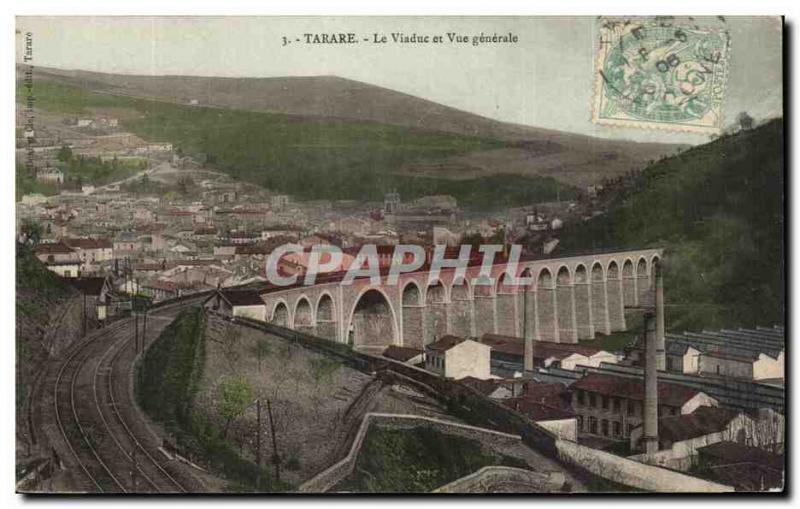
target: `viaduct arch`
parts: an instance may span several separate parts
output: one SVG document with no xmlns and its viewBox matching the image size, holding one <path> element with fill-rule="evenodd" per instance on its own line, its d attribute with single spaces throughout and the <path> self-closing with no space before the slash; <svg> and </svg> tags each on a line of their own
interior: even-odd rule
<svg viewBox="0 0 800 509">
<path fill-rule="evenodd" d="M 519 262 L 514 275 L 506 265 L 493 266 L 490 275 L 481 275 L 478 267 L 470 267 L 464 277 L 456 279 L 453 269 L 443 269 L 436 281 L 428 281 L 430 275 L 425 271 L 402 274 L 397 285 L 373 284 L 369 278 L 358 278 L 349 286 L 329 282 L 309 287 L 301 286 L 269 289 L 261 294 L 266 305 L 269 322 L 312 333 L 335 342 L 349 343 L 358 348 L 381 347 L 392 344 L 420 349 L 447 333 L 467 337 L 479 337 L 485 333 L 498 333 L 555 342 L 572 343 L 604 334 L 626 330 L 625 309 L 648 304 L 653 299 L 650 279 L 654 262 L 661 259 L 662 253 L 657 249 L 641 250 Z M 529 284 L 522 286 L 510 285 L 512 277 L 529 278 Z"/>
</svg>

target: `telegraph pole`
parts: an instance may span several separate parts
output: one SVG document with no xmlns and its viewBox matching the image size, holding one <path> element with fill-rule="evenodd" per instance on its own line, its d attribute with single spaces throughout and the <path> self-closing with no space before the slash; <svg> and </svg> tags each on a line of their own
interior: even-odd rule
<svg viewBox="0 0 800 509">
<path fill-rule="evenodd" d="M 149 303 L 145 303 L 144 314 L 143 319 L 142 342 L 142 350 L 143 352 L 146 345 L 147 340 L 146 335 L 147 316 L 149 305 Z"/>
<path fill-rule="evenodd" d="M 87 328 L 87 316 L 86 306 L 87 302 L 86 297 L 86 290 L 84 286 L 83 291 L 83 336 L 87 335 L 86 334 Z"/>
<path fill-rule="evenodd" d="M 133 277 L 131 277 L 131 311 L 133 315 L 134 321 L 135 343 L 135 352 L 138 353 L 139 351 L 139 344 L 138 321 L 138 316 L 136 313 L 136 294 Z"/>
</svg>

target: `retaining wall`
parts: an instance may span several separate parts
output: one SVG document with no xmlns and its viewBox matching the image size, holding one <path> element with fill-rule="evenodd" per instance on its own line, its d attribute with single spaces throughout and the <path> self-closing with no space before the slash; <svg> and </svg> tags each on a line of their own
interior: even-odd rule
<svg viewBox="0 0 800 509">
<path fill-rule="evenodd" d="M 551 472 L 546 474 L 518 468 L 501 466 L 487 466 L 434 490 L 433 493 L 486 493 L 494 491 L 495 487 L 506 485 L 515 485 L 523 487 L 527 493 L 552 493 L 561 490 L 566 480 L 564 474 L 559 472 Z"/>
<path fill-rule="evenodd" d="M 563 462 L 577 466 L 593 474 L 616 483 L 647 491 L 667 493 L 707 493 L 730 492 L 735 491 L 732 487 L 697 478 L 667 469 L 638 462 L 606 452 L 584 446 L 571 441 L 557 440 L 556 445 L 558 456 Z"/>
</svg>

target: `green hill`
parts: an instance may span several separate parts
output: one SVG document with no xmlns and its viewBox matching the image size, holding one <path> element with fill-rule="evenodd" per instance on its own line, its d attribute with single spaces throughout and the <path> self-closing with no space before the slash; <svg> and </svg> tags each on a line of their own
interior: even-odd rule
<svg viewBox="0 0 800 509">
<path fill-rule="evenodd" d="M 36 109 L 66 115 L 86 114 L 92 111 L 113 111 L 120 115 L 122 127 L 149 141 L 168 141 L 187 154 L 204 154 L 215 166 L 236 178 L 294 195 L 302 199 L 331 199 L 380 200 L 386 191 L 394 187 L 408 199 L 428 194 L 450 194 L 466 205 L 478 208 L 500 207 L 554 199 L 559 193 L 563 197 L 575 196 L 575 188 L 558 182 L 551 177 L 491 174 L 468 180 L 460 180 L 403 174 L 406 168 L 419 164 L 442 161 L 449 157 L 512 146 L 510 141 L 359 120 L 322 117 L 313 117 L 183 105 L 157 100 L 112 95 L 70 85 L 42 80 L 35 84 Z M 18 83 L 18 100 L 24 99 L 24 91 Z"/>
<path fill-rule="evenodd" d="M 564 233 L 561 246 L 564 253 L 609 248 L 617 249 L 661 246 L 666 252 L 665 285 L 668 329 L 675 330 L 780 324 L 784 323 L 784 169 L 783 120 L 773 120 L 755 129 L 727 136 L 651 165 L 637 179 L 627 192 L 617 195 L 605 214 L 577 225 Z"/>
</svg>

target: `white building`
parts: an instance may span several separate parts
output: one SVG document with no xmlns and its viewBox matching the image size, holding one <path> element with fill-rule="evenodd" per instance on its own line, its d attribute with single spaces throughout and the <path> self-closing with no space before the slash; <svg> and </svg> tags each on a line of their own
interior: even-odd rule
<svg viewBox="0 0 800 509">
<path fill-rule="evenodd" d="M 63 184 L 64 180 L 64 175 L 63 171 L 58 168 L 48 167 L 37 172 L 36 177 L 38 181 L 46 183 Z"/>
<path fill-rule="evenodd" d="M 229 318 L 239 317 L 243 317 L 261 321 L 266 321 L 266 305 L 257 292 L 253 290 L 221 290 L 216 292 L 205 302 L 204 307 Z"/>
<path fill-rule="evenodd" d="M 55 243 L 45 243 L 37 245 L 35 249 L 35 254 L 40 261 L 46 265 L 48 269 L 63 277 L 69 278 L 80 277 L 80 268 L 82 264 L 77 252 L 62 242 Z"/>
<path fill-rule="evenodd" d="M 490 369 L 490 358 L 491 348 L 476 341 L 448 335 L 437 341 L 425 346 L 426 362 L 426 369 L 448 378 L 459 379 L 467 377 L 472 377 L 480 379 L 487 379 L 491 378 Z"/>
</svg>

